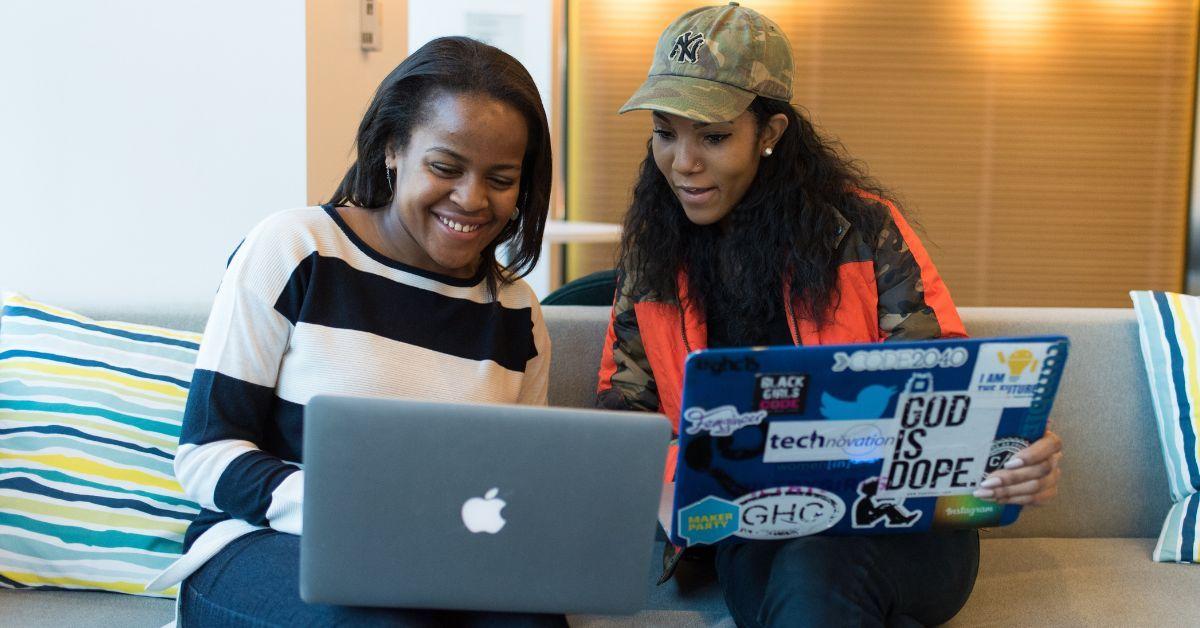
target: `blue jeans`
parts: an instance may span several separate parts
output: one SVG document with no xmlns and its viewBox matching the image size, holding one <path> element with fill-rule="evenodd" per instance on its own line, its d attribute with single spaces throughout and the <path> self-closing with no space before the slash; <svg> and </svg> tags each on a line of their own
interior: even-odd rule
<svg viewBox="0 0 1200 628">
<path fill-rule="evenodd" d="M 409 609 L 375 608 L 309 604 L 299 598 L 299 537 L 270 530 L 259 530 L 233 541 L 186 580 L 181 589 L 180 628 L 215 626 L 227 627 L 306 626 L 567 626 L 564 616 L 505 613 L 488 613 Z"/>
<path fill-rule="evenodd" d="M 758 541 L 717 547 L 715 566 L 731 614 L 739 626 L 827 626 L 884 627 L 935 625 L 949 621 L 967 601 L 975 582 L 979 558 L 979 538 L 975 529 L 944 533 L 843 537 L 808 537 L 782 541 Z"/>
</svg>

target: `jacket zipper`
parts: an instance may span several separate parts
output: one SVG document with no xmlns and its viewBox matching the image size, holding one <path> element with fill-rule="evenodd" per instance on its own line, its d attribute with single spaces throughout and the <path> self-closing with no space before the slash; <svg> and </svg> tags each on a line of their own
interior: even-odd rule
<svg viewBox="0 0 1200 628">
<path fill-rule="evenodd" d="M 679 318 L 680 322 L 680 329 L 682 338 L 685 348 L 685 355 L 690 354 L 692 351 L 688 339 L 685 321 L 685 312 L 682 303 L 678 304 L 680 316 Z"/>
<path fill-rule="evenodd" d="M 785 290 L 784 301 L 785 314 L 794 345 L 799 346 L 801 345 L 798 327 L 791 302 L 786 291 Z"/>
</svg>

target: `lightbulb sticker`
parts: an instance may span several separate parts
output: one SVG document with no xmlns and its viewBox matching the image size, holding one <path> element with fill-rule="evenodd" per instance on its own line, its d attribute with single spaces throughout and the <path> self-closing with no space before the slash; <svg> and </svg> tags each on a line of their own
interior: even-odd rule
<svg viewBox="0 0 1200 628">
<path fill-rule="evenodd" d="M 1039 360 L 1035 358 L 1032 352 L 1027 349 L 1018 349 L 1010 353 L 1007 358 L 1003 352 L 998 352 L 998 357 L 1001 363 L 1007 365 L 1009 373 L 1010 380 L 1015 381 L 1028 369 L 1030 371 L 1036 370 Z"/>
</svg>

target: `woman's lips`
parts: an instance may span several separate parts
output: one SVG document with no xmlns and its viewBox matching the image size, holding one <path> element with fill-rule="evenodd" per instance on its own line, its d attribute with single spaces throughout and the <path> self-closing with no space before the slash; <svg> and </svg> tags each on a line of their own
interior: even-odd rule
<svg viewBox="0 0 1200 628">
<path fill-rule="evenodd" d="M 469 240 L 478 236 L 482 231 L 483 224 L 479 223 L 472 224 L 468 224 L 454 220 L 435 213 L 435 217 L 438 222 L 446 232 L 458 239 Z"/>
<path fill-rule="evenodd" d="M 682 201 L 691 204 L 702 204 L 706 203 L 714 197 L 717 191 L 716 187 L 689 187 L 679 186 L 678 190 Z"/>
</svg>

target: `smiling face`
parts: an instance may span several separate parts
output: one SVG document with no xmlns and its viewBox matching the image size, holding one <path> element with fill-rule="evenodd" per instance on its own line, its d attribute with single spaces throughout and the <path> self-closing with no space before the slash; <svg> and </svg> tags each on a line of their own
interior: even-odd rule
<svg viewBox="0 0 1200 628">
<path fill-rule="evenodd" d="M 787 125 L 786 116 L 775 116 L 760 130 L 757 120 L 750 111 L 745 111 L 732 121 L 715 123 L 701 123 L 680 116 L 654 111 L 652 115 L 653 127 L 652 151 L 656 165 L 679 200 L 688 219 L 699 225 L 715 224 L 726 218 L 735 206 L 745 195 L 756 175 L 763 150 L 774 145 Z"/>
<path fill-rule="evenodd" d="M 486 95 L 441 93 L 430 96 L 423 121 L 414 127 L 406 146 L 389 149 L 385 165 L 394 169 L 394 197 L 385 212 L 379 212 L 379 230 L 388 243 L 391 254 L 404 263 L 434 272 L 460 278 L 473 277 L 481 260 L 481 254 L 516 214 L 522 166 L 528 135 L 526 121 L 516 108 Z"/>
</svg>

